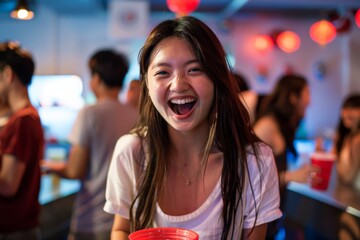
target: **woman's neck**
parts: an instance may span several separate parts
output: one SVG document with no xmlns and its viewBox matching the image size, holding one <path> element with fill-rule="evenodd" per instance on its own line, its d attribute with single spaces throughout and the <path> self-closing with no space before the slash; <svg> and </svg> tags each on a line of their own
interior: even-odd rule
<svg viewBox="0 0 360 240">
<path fill-rule="evenodd" d="M 204 150 L 205 145 L 209 134 L 209 126 L 205 126 L 201 128 L 194 131 L 188 132 L 180 132 L 170 127 L 168 130 L 171 143 L 171 149 L 170 153 L 176 154 L 179 158 L 186 159 L 193 159 L 200 155 Z"/>
</svg>

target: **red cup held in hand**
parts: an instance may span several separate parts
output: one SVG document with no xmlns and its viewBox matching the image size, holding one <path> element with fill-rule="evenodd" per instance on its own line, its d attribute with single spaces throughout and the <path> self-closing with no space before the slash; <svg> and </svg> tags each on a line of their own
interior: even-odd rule
<svg viewBox="0 0 360 240">
<path fill-rule="evenodd" d="M 197 240 L 199 239 L 199 235 L 195 232 L 190 230 L 178 228 L 150 228 L 141 230 L 133 232 L 129 236 L 129 240 L 166 240 Z"/>
<path fill-rule="evenodd" d="M 334 154 L 325 152 L 315 152 L 310 157 L 312 165 L 318 168 L 318 171 L 312 173 L 311 176 L 312 177 L 311 182 L 311 186 L 313 189 L 322 190 L 326 190 L 328 187 L 329 182 L 333 164 L 335 160 L 336 156 Z"/>
</svg>

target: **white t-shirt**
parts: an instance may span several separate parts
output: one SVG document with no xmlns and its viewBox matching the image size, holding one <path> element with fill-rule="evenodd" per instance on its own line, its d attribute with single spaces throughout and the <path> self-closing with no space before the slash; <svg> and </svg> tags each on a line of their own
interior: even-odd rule
<svg viewBox="0 0 360 240">
<path fill-rule="evenodd" d="M 235 240 L 241 238 L 242 229 L 248 229 L 253 227 L 256 215 L 255 203 L 258 210 L 258 215 L 256 221 L 256 226 L 268 222 L 270 222 L 281 217 L 282 213 L 279 209 L 279 187 L 276 167 L 272 151 L 270 148 L 261 143 L 259 150 L 259 154 L 261 169 L 261 174 L 255 158 L 253 154 L 248 154 L 249 175 L 256 201 L 254 201 L 254 197 L 247 179 L 243 196 L 245 200 L 243 204 L 243 222 L 240 218 L 236 222 Z M 108 175 L 106 193 L 106 201 L 104 209 L 107 212 L 119 215 L 128 220 L 130 206 L 137 192 L 136 184 L 144 167 L 138 163 L 142 162 L 144 157 L 140 138 L 135 135 L 125 135 L 119 139 L 115 148 Z M 206 201 L 198 209 L 191 213 L 180 216 L 172 216 L 165 214 L 157 204 L 153 226 L 156 227 L 178 227 L 192 230 L 198 233 L 201 240 L 216 240 L 220 239 L 223 227 L 221 215 L 223 204 L 221 194 L 221 177 Z M 242 216 L 240 207 L 237 216 Z"/>
</svg>

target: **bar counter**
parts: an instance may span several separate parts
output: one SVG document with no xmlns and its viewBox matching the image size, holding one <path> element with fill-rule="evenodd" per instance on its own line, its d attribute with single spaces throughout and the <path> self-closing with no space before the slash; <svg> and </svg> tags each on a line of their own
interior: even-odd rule
<svg viewBox="0 0 360 240">
<path fill-rule="evenodd" d="M 73 202 L 76 194 L 80 188 L 80 181 L 74 180 L 62 179 L 56 176 L 52 175 L 43 175 L 41 181 L 41 186 L 39 198 L 39 201 L 41 205 L 40 224 L 43 240 L 60 240 L 66 239 L 67 232 L 68 232 Z"/>
<path fill-rule="evenodd" d="M 309 184 L 301 184 L 293 182 L 288 185 L 287 192 L 287 197 L 285 210 L 286 222 L 289 228 L 296 228 L 304 234 L 303 239 L 330 239 L 360 239 L 360 190 L 351 186 L 345 185 L 339 181 L 336 172 L 336 166 L 333 165 L 330 181 L 327 190 L 323 191 L 312 189 Z M 309 145 L 304 148 L 304 146 L 300 147 L 300 154 L 304 159 L 308 158 L 312 148 L 313 142 L 309 141 L 299 143 Z"/>
</svg>

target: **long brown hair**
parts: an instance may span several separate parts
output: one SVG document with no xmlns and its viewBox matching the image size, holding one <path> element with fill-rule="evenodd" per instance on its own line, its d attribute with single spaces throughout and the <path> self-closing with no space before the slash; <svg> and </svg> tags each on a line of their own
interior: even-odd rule
<svg viewBox="0 0 360 240">
<path fill-rule="evenodd" d="M 341 151 L 344 141 L 346 137 L 351 135 L 351 129 L 349 129 L 344 125 L 342 117 L 340 117 L 339 122 L 337 128 L 337 136 L 335 144 L 336 153 L 339 155 Z M 341 110 L 346 109 L 360 109 L 360 93 L 354 93 L 354 94 L 347 96 L 347 98 L 343 101 Z M 360 130 L 360 122 L 358 126 L 357 125 L 357 130 Z"/>
<path fill-rule="evenodd" d="M 234 225 L 235 220 L 242 221 L 236 213 L 243 203 L 242 194 L 245 184 L 245 178 L 248 174 L 247 155 L 246 147 L 251 146 L 255 155 L 257 151 L 255 145 L 257 139 L 251 128 L 249 113 L 239 99 L 236 90 L 236 84 L 227 62 L 225 52 L 219 40 L 210 28 L 198 19 L 188 16 L 176 19 L 164 21 L 155 27 L 150 34 L 139 54 L 140 72 L 142 83 L 140 106 L 141 112 L 136 132 L 143 140 L 146 146 L 145 152 L 147 163 L 146 169 L 143 177 L 139 184 L 139 192 L 130 209 L 130 217 L 132 225 L 132 230 L 136 230 L 151 227 L 154 215 L 157 197 L 163 186 L 166 172 L 166 158 L 169 145 L 169 139 L 166 122 L 157 111 L 150 99 L 146 83 L 151 54 L 158 43 L 167 38 L 174 36 L 184 40 L 190 45 L 207 76 L 213 81 L 215 92 L 214 102 L 208 117 L 211 127 L 204 152 L 204 156 L 208 156 L 210 148 L 214 146 L 222 152 L 224 157 L 221 179 L 222 197 L 224 206 L 222 213 L 223 224 L 222 239 L 226 239 L 233 236 L 235 230 Z"/>
<path fill-rule="evenodd" d="M 294 95 L 300 97 L 301 93 L 304 88 L 308 86 L 308 82 L 303 76 L 296 74 L 286 74 L 281 76 L 274 89 L 270 95 L 266 96 L 261 104 L 258 119 L 265 115 L 273 115 L 278 123 L 281 132 L 284 137 L 286 144 L 286 146 L 291 153 L 297 156 L 297 152 L 293 144 L 294 139 L 296 131 L 303 117 L 297 113 L 297 109 L 291 101 L 291 97 Z"/>
</svg>

